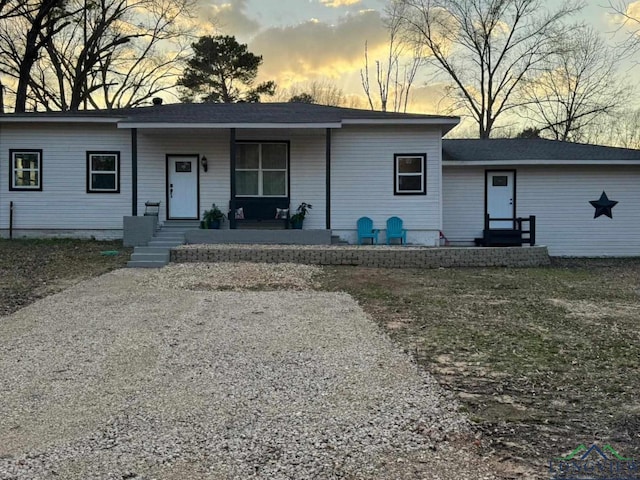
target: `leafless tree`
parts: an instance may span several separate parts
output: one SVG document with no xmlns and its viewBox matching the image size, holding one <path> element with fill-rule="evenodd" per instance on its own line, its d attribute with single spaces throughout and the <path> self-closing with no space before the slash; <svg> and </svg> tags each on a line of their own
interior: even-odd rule
<svg viewBox="0 0 640 480">
<path fill-rule="evenodd" d="M 285 89 L 279 89 L 274 98 L 275 101 L 288 101 L 292 98 L 296 97 L 313 99 L 313 103 L 330 106 L 347 106 L 348 101 L 343 90 L 328 79 L 320 79 L 307 82 L 299 83 Z"/>
<path fill-rule="evenodd" d="M 407 110 L 412 86 L 419 68 L 422 62 L 422 47 L 419 43 L 408 44 L 403 37 L 403 14 L 404 4 L 397 0 L 391 0 L 386 13 L 385 23 L 389 36 L 385 61 L 375 60 L 375 69 L 376 93 L 373 92 L 370 77 L 370 68 L 368 43 L 365 43 L 364 54 L 365 66 L 360 72 L 361 83 L 371 109 L 375 111 L 376 107 L 383 111 L 391 110 L 397 112 Z"/>
<path fill-rule="evenodd" d="M 573 0 L 561 1 L 556 9 L 552 10 L 540 0 L 399 0 L 403 5 L 402 14 L 404 26 L 424 48 L 430 63 L 450 81 L 454 108 L 459 112 L 465 112 L 477 122 L 480 138 L 489 138 L 496 126 L 496 122 L 502 114 L 522 105 L 521 87 L 526 74 L 539 67 L 546 57 L 556 52 L 560 39 L 572 28 L 565 23 L 583 5 Z"/>
<path fill-rule="evenodd" d="M 0 30 L 0 69 L 11 81 L 15 86 L 15 112 L 22 112 L 26 110 L 34 65 L 38 62 L 45 44 L 51 37 L 61 31 L 66 25 L 70 17 L 77 12 L 70 9 L 65 0 L 27 0 L 14 6 L 10 4 L 12 15 L 1 19 Z"/>
<path fill-rule="evenodd" d="M 85 102 L 94 108 L 126 108 L 140 105 L 159 93 L 172 88 L 179 73 L 179 62 L 186 58 L 188 38 L 187 24 L 182 21 L 189 16 L 194 2 L 189 0 L 93 0 L 89 8 L 59 35 L 50 37 L 47 47 L 49 62 L 47 69 L 50 76 L 56 79 L 57 89 L 48 88 L 48 83 L 37 85 L 35 90 L 48 97 L 58 109 L 78 110 Z"/>
<path fill-rule="evenodd" d="M 640 109 L 629 108 L 616 112 L 616 115 L 609 115 L 587 126 L 584 131 L 582 137 L 585 142 L 619 147 L 640 149 Z"/>
<path fill-rule="evenodd" d="M 626 102 L 630 86 L 622 84 L 617 72 L 620 56 L 602 40 L 598 33 L 591 28 L 580 28 L 563 38 L 560 47 L 556 53 L 546 58 L 535 72 L 530 72 L 523 82 L 524 94 L 528 101 L 524 108 L 524 116 L 543 132 L 555 139 L 565 141 L 582 141 L 585 128 L 605 116 L 612 113 Z"/>
<path fill-rule="evenodd" d="M 0 43 L 3 55 L 0 64 L 5 74 L 17 81 L 21 76 L 21 71 L 28 71 L 27 81 L 16 84 L 16 111 L 24 111 L 28 99 L 32 108 L 43 108 L 47 110 L 75 110 L 83 108 L 124 108 L 140 105 L 162 92 L 172 89 L 180 72 L 181 62 L 188 55 L 189 21 L 195 0 L 63 0 L 64 10 L 55 17 L 41 21 L 24 11 L 16 18 L 0 23 Z M 26 25 L 30 33 L 24 35 Z"/>
<path fill-rule="evenodd" d="M 640 50 L 640 6 L 635 2 L 630 3 L 625 0 L 609 0 L 608 5 L 610 10 L 620 21 L 620 31 L 626 35 L 625 42 L 627 53 L 631 54 Z M 635 5 L 636 10 L 631 9 Z"/>
</svg>

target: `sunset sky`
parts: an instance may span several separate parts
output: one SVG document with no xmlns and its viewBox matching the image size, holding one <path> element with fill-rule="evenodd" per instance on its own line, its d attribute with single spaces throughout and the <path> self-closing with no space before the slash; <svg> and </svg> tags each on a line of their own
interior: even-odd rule
<svg viewBox="0 0 640 480">
<path fill-rule="evenodd" d="M 235 35 L 242 43 L 248 43 L 251 51 L 264 57 L 264 64 L 261 70 L 261 79 L 275 79 L 279 86 L 285 88 L 295 83 L 329 78 L 347 94 L 362 95 L 362 88 L 360 84 L 360 70 L 363 66 L 363 55 L 365 40 L 369 44 L 370 58 L 382 58 L 381 49 L 386 41 L 386 32 L 382 23 L 386 0 L 200 0 L 204 19 L 214 20 L 220 33 Z M 603 6 L 607 0 L 590 0 L 580 18 L 611 38 L 616 27 L 616 18 Z M 414 83 L 415 95 L 412 102 L 412 110 L 428 110 L 435 113 L 441 93 L 436 82 L 423 77 Z M 628 1 L 629 8 L 640 13 L 640 1 Z M 629 75 L 640 77 L 640 67 L 629 68 Z M 548 0 L 550 6 L 554 0 Z"/>
</svg>

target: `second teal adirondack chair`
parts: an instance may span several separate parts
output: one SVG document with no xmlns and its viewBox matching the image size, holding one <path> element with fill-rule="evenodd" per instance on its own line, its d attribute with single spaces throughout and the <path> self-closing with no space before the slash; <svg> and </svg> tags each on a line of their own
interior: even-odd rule
<svg viewBox="0 0 640 480">
<path fill-rule="evenodd" d="M 371 239 L 372 244 L 378 244 L 378 237 L 379 229 L 373 229 L 373 221 L 368 217 L 362 217 L 358 219 L 357 224 L 358 244 L 362 244 L 364 239 Z"/>
<path fill-rule="evenodd" d="M 386 223 L 386 241 L 387 245 L 390 245 L 390 240 L 396 238 L 400 238 L 401 244 L 406 245 L 407 241 L 406 238 L 407 230 L 403 228 L 403 222 L 401 218 L 395 216 L 389 218 Z"/>
</svg>

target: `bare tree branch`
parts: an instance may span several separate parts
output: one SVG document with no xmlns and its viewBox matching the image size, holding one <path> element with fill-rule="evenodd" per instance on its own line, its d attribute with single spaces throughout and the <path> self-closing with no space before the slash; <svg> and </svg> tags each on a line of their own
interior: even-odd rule
<svg viewBox="0 0 640 480">
<path fill-rule="evenodd" d="M 413 40 L 424 47 L 430 64 L 446 76 L 453 86 L 449 91 L 455 95 L 453 104 L 458 110 L 463 109 L 477 122 L 481 139 L 490 137 L 498 118 L 504 113 L 526 102 L 520 94 L 523 80 L 528 72 L 537 69 L 543 60 L 556 51 L 558 38 L 562 37 L 570 28 L 565 22 L 582 7 L 575 1 L 564 1 L 555 11 L 549 12 L 540 0 L 399 0 L 405 7 L 403 11 L 403 25 Z"/>
<path fill-rule="evenodd" d="M 620 80 L 617 72 L 620 56 L 610 49 L 592 28 L 582 28 L 565 37 L 557 53 L 545 59 L 539 72 L 532 72 L 523 83 L 525 95 L 532 100 L 524 107 L 524 116 L 543 132 L 548 132 L 555 139 L 565 141 L 583 141 L 582 132 L 587 126 L 614 112 L 624 105 L 629 94 L 631 87 Z"/>
</svg>

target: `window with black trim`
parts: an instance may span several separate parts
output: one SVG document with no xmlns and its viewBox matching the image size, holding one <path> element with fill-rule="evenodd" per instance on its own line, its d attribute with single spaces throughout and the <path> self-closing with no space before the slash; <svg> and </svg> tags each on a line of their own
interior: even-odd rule
<svg viewBox="0 0 640 480">
<path fill-rule="evenodd" d="M 394 195 L 426 195 L 426 154 L 394 154 Z"/>
<path fill-rule="evenodd" d="M 9 190 L 42 191 L 42 150 L 10 150 L 10 181 Z"/>
<path fill-rule="evenodd" d="M 120 189 L 120 152 L 87 152 L 87 193 L 119 193 Z"/>
<path fill-rule="evenodd" d="M 284 197 L 288 196 L 288 143 L 273 143 L 246 142 L 237 144 L 236 153 L 236 196 L 261 196 Z"/>
</svg>

